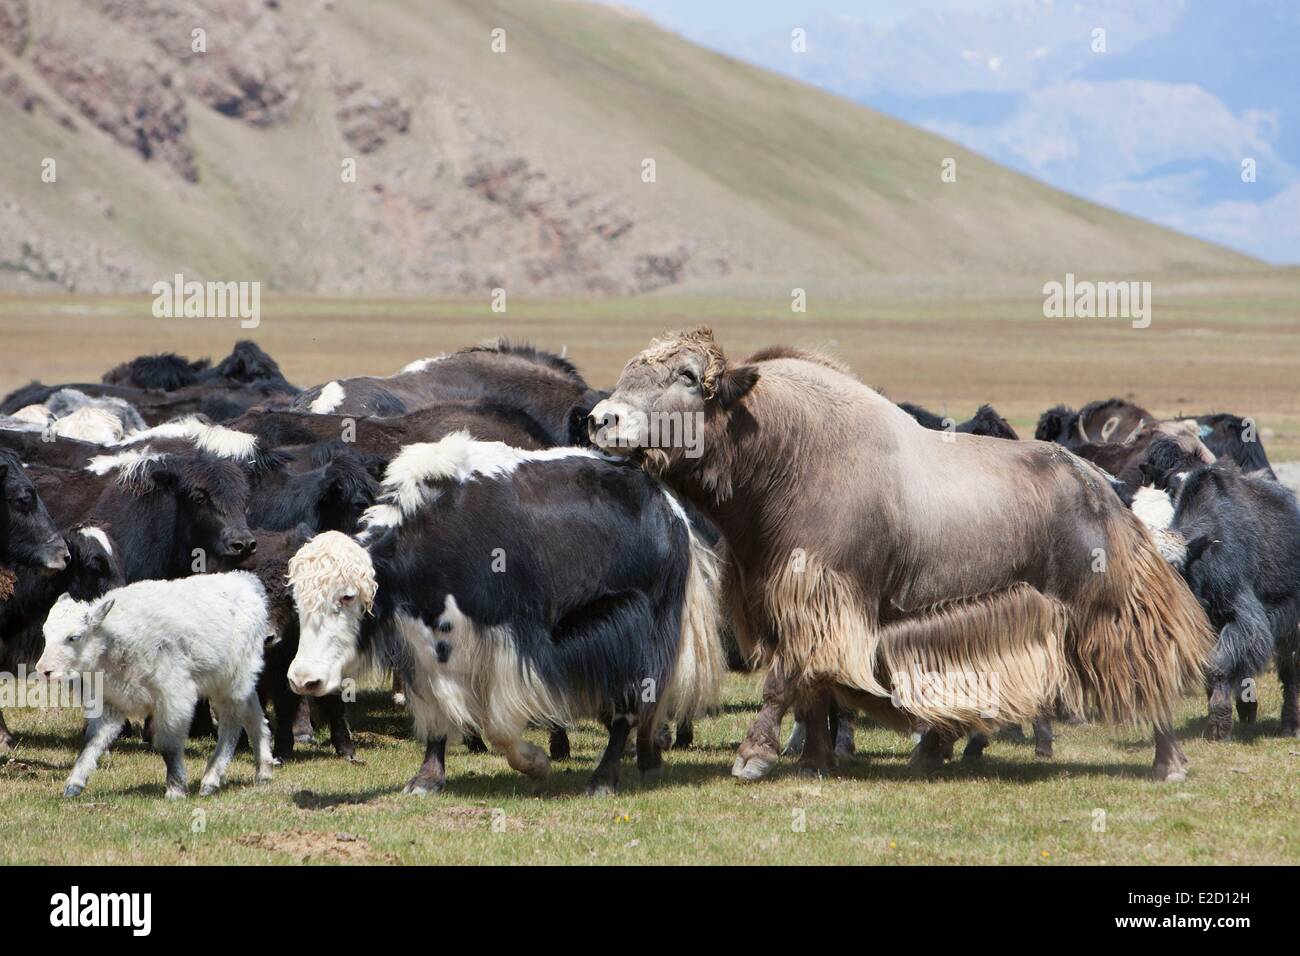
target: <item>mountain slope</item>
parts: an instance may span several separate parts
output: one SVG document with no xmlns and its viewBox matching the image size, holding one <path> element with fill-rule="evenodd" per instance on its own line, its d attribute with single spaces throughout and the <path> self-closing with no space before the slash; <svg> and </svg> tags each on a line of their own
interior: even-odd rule
<svg viewBox="0 0 1300 956">
<path fill-rule="evenodd" d="M 1253 260 L 1089 204 L 966 152 L 950 142 L 805 86 L 710 52 L 616 9 L 559 0 L 521 4 L 498 0 L 391 0 L 383 4 L 337 4 L 322 0 L 0 0 L 0 287 L 136 292 L 179 271 L 189 278 L 261 280 L 270 288 L 325 292 L 467 294 L 503 286 L 511 293 L 634 293 L 675 286 L 721 289 L 900 276 L 1116 274 L 1228 271 L 1258 267 Z M 957 182 L 940 182 L 941 163 L 956 159 Z M 56 160 L 57 182 L 41 182 L 44 159 Z M 192 51 L 194 27 L 205 29 L 206 52 Z M 505 52 L 491 49 L 495 29 L 504 29 Z M 654 182 L 643 181 L 645 160 L 654 160 Z M 355 161 L 355 182 L 341 175 Z"/>
</svg>

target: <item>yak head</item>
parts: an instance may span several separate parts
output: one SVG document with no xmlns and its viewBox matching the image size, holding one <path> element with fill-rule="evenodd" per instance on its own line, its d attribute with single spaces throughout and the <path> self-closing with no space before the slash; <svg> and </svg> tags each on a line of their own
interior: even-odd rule
<svg viewBox="0 0 1300 956">
<path fill-rule="evenodd" d="M 744 397 L 758 380 L 759 372 L 755 365 L 729 366 L 710 329 L 704 327 L 675 333 L 656 341 L 626 364 L 612 393 L 593 407 L 586 422 L 592 443 L 606 452 L 624 455 L 642 454 L 654 450 L 671 460 L 683 453 L 691 455 L 690 439 L 703 431 L 699 426 L 710 417 L 727 411 Z"/>
<path fill-rule="evenodd" d="M 369 552 L 354 539 L 338 531 L 326 531 L 314 537 L 295 553 L 288 565 L 288 576 L 299 617 L 300 638 L 298 651 L 289 668 L 288 679 L 293 690 L 300 695 L 321 696 L 339 691 L 345 676 L 355 671 L 361 658 L 361 628 L 363 616 L 373 608 L 377 589 L 375 569 Z"/>
<path fill-rule="evenodd" d="M 10 451 L 0 450 L 0 561 L 57 571 L 64 569 L 68 564 L 69 550 L 18 457 Z"/>
<path fill-rule="evenodd" d="M 110 637 L 102 626 L 114 605 L 114 599 L 110 597 L 92 601 L 77 601 L 65 592 L 52 607 L 43 626 L 44 648 L 36 666 L 38 673 L 48 680 L 57 681 L 69 680 L 75 675 L 97 670 L 110 642 Z"/>
</svg>

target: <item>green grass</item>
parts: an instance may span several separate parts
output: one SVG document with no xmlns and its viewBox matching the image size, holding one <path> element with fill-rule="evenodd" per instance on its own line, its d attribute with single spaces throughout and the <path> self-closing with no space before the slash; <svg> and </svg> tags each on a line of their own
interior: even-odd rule
<svg viewBox="0 0 1300 956">
<path fill-rule="evenodd" d="M 162 800 L 163 762 L 132 739 L 106 758 L 82 797 L 67 801 L 58 796 L 79 740 L 79 712 L 11 711 L 7 716 L 22 745 L 0 768 L 0 864 L 67 863 L 364 863 L 877 864 L 1276 864 L 1300 862 L 1300 741 L 1276 737 L 1279 702 L 1275 680 L 1262 678 L 1261 721 L 1227 744 L 1202 741 L 1202 704 L 1189 698 L 1179 709 L 1179 731 L 1193 768 L 1183 784 L 1157 784 L 1145 778 L 1153 753 L 1147 735 L 1135 729 L 1059 725 L 1055 761 L 1038 761 L 1029 744 L 997 739 L 982 764 L 953 763 L 929 780 L 915 780 L 906 769 L 909 741 L 888 731 L 862 726 L 857 735 L 858 753 L 828 779 L 806 780 L 785 760 L 768 780 L 745 785 L 728 776 L 733 753 L 756 708 L 756 678 L 730 677 L 721 714 L 698 723 L 696 748 L 667 754 L 664 776 L 656 786 L 641 787 L 631 759 L 625 762 L 622 791 L 614 797 L 588 799 L 584 786 L 604 741 L 599 727 L 584 723 L 574 735 L 575 759 L 556 764 L 549 779 L 537 785 L 508 769 L 503 758 L 450 748 L 448 791 L 436 797 L 407 797 L 400 792 L 422 753 L 407 731 L 407 722 L 377 691 L 364 694 L 353 718 L 364 766 L 345 763 L 324 742 L 306 747 L 265 787 L 253 788 L 251 757 L 242 751 L 233 764 L 226 790 L 214 799 Z M 193 788 L 214 742 L 192 741 L 186 755 Z"/>
</svg>

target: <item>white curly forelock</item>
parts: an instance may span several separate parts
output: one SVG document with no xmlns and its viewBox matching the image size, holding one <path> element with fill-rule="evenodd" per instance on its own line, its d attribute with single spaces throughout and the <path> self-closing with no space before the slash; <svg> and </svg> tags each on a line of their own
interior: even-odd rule
<svg viewBox="0 0 1300 956">
<path fill-rule="evenodd" d="M 350 537 L 338 531 L 327 531 L 315 536 L 300 548 L 289 561 L 287 570 L 295 601 L 301 611 L 309 613 L 322 611 L 330 607 L 337 592 L 354 589 L 363 611 L 370 612 L 373 608 L 377 585 L 373 563 L 367 550 Z"/>
</svg>

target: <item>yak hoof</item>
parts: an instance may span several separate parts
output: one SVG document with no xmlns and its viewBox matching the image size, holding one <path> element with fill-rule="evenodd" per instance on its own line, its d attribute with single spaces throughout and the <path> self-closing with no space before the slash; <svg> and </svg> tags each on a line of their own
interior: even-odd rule
<svg viewBox="0 0 1300 956">
<path fill-rule="evenodd" d="M 616 794 L 616 786 L 606 781 L 591 781 L 586 788 L 586 793 L 588 797 L 607 797 Z"/>
<path fill-rule="evenodd" d="M 416 777 L 407 783 L 402 791 L 405 795 L 424 796 L 441 793 L 445 788 L 445 782 Z"/>
<path fill-rule="evenodd" d="M 183 800 L 187 799 L 187 793 L 185 789 L 171 787 L 167 787 L 165 794 L 165 798 L 169 800 Z"/>
<path fill-rule="evenodd" d="M 16 751 L 16 742 L 12 735 L 6 732 L 0 732 L 0 753 Z"/>
<path fill-rule="evenodd" d="M 775 765 L 776 760 L 756 755 L 747 758 L 738 755 L 732 769 L 732 775 L 740 779 L 751 781 L 760 779 L 767 775 Z"/>
<path fill-rule="evenodd" d="M 643 783 L 652 785 L 657 783 L 663 775 L 663 767 L 659 766 L 646 770 L 640 771 L 640 778 Z"/>
<path fill-rule="evenodd" d="M 84 791 L 84 787 L 76 784 L 67 784 L 62 792 L 62 796 L 65 798 L 74 798 L 80 795 Z"/>
<path fill-rule="evenodd" d="M 1177 783 L 1186 781 L 1187 777 L 1187 768 L 1184 766 L 1173 766 L 1160 764 L 1156 764 L 1153 768 L 1152 775 L 1156 781 L 1161 782 Z"/>
<path fill-rule="evenodd" d="M 314 734 L 300 733 L 294 736 L 295 743 L 305 745 L 315 744 L 315 738 Z"/>
<path fill-rule="evenodd" d="M 943 754 L 922 744 L 914 748 L 908 763 L 910 771 L 917 776 L 927 776 L 943 768 L 945 761 Z"/>
<path fill-rule="evenodd" d="M 215 795 L 219 792 L 220 786 L 216 784 L 203 784 L 200 789 L 199 794 L 200 797 L 210 797 Z M 169 791 L 168 795 L 170 798 L 171 794 Z"/>
<path fill-rule="evenodd" d="M 550 772 L 550 760 L 540 749 L 522 772 L 531 779 L 540 780 L 547 778 Z"/>
<path fill-rule="evenodd" d="M 1054 758 L 1054 752 L 1052 744 L 1047 744 L 1036 747 L 1034 753 L 1035 757 L 1046 760 Z"/>
<path fill-rule="evenodd" d="M 1225 723 L 1216 721 L 1212 721 L 1206 725 L 1205 738 L 1211 741 L 1223 741 L 1229 739 L 1231 735 L 1231 721 Z"/>
</svg>

